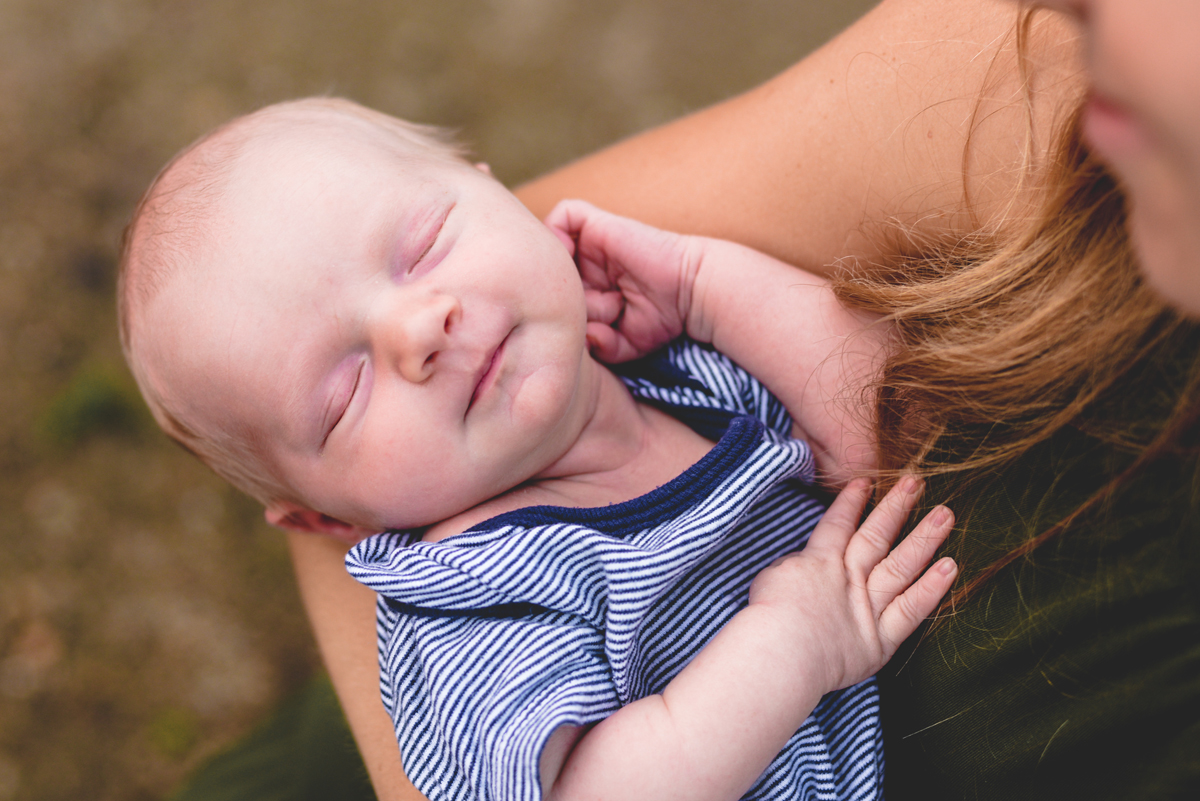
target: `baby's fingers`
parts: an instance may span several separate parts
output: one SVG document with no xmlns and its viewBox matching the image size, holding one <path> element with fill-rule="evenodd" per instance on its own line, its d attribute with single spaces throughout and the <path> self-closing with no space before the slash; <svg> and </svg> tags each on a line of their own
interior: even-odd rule
<svg viewBox="0 0 1200 801">
<path fill-rule="evenodd" d="M 922 571 L 948 535 L 953 525 L 953 513 L 940 505 L 927 515 L 913 530 L 872 572 L 868 580 L 869 596 L 875 609 L 882 608 L 879 618 L 879 634 L 891 652 L 916 629 L 921 622 L 932 613 L 957 575 L 957 565 L 948 556 L 941 559 L 922 575 Z"/>
<path fill-rule="evenodd" d="M 923 487 L 922 482 L 915 477 L 907 476 L 899 480 L 865 519 L 846 549 L 846 565 L 859 576 L 866 577 L 886 557 L 916 502 Z"/>
<path fill-rule="evenodd" d="M 941 599 L 949 589 L 957 575 L 958 567 L 952 558 L 944 557 L 939 560 L 906 590 L 889 603 L 880 615 L 878 631 L 882 642 L 886 644 L 887 658 L 894 654 L 899 645 L 913 633 L 923 620 L 933 613 Z"/>
<path fill-rule="evenodd" d="M 840 554 L 844 554 L 848 543 L 857 529 L 870 494 L 871 483 L 865 479 L 854 479 L 837 496 L 815 528 L 807 546 L 808 551 L 827 549 L 835 550 Z"/>
<path fill-rule="evenodd" d="M 645 354 L 636 348 L 618 331 L 610 326 L 595 322 L 588 322 L 586 328 L 586 339 L 589 350 L 593 357 L 607 363 L 619 363 L 635 359 Z"/>
<path fill-rule="evenodd" d="M 588 322 L 595 322 L 611 326 L 619 320 L 625 309 L 625 298 L 618 290 L 604 291 L 589 288 L 585 290 L 585 305 Z"/>
<path fill-rule="evenodd" d="M 582 230 L 597 209 L 585 201 L 574 199 L 560 200 L 545 219 L 544 224 L 557 234 L 569 241 L 573 241 Z"/>
<path fill-rule="evenodd" d="M 944 506 L 938 506 L 927 515 L 884 559 L 874 566 L 867 579 L 867 588 L 877 609 L 902 592 L 914 582 L 928 564 L 933 555 L 946 539 L 953 525 L 954 518 L 952 512 Z"/>
</svg>

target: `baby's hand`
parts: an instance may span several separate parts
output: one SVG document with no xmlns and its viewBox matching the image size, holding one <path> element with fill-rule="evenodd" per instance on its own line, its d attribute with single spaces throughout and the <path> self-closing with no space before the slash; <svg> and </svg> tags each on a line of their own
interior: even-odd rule
<svg viewBox="0 0 1200 801">
<path fill-rule="evenodd" d="M 544 221 L 574 256 L 584 285 L 588 314 L 587 337 L 592 354 L 607 362 L 627 361 L 652 352 L 688 330 L 688 321 L 702 247 L 699 239 L 663 231 L 633 220 L 605 212 L 582 200 L 561 201 Z"/>
<path fill-rule="evenodd" d="M 903 478 L 859 526 L 859 522 L 870 493 L 870 482 L 861 479 L 851 482 L 834 501 L 803 550 L 782 558 L 758 575 L 750 587 L 750 606 L 771 611 L 784 636 L 796 646 L 798 658 L 815 667 L 826 692 L 850 686 L 872 676 L 890 659 L 899 646 L 936 607 L 958 573 L 954 560 L 945 556 L 921 575 L 927 563 L 952 528 L 953 516 L 949 509 L 940 506 L 931 511 L 894 550 L 890 548 L 919 496 L 922 485 L 916 478 Z"/>
</svg>

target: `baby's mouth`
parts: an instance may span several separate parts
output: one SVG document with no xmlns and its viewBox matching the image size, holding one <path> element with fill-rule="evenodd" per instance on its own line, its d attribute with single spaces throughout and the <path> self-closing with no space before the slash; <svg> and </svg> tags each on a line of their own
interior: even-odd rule
<svg viewBox="0 0 1200 801">
<path fill-rule="evenodd" d="M 507 334 L 492 353 L 477 381 L 466 411 L 470 412 L 479 397 L 485 393 L 495 382 L 504 349 L 509 335 Z"/>
</svg>

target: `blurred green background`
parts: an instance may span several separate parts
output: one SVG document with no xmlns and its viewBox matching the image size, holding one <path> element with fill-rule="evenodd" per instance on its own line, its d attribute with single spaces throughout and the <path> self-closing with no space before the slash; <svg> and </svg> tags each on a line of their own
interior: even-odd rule
<svg viewBox="0 0 1200 801">
<path fill-rule="evenodd" d="M 120 358 L 113 311 L 115 260 L 121 231 L 142 189 L 171 154 L 214 125 L 266 103 L 307 94 L 338 94 L 403 117 L 455 128 L 500 179 L 513 185 L 614 140 L 746 89 L 794 62 L 872 4 L 864 0 L 364 0 L 88 0 L 0 0 L 0 504 L 0 799 L 164 799 L 192 770 L 264 719 L 320 670 L 293 584 L 283 538 L 262 523 L 258 506 L 229 489 L 154 430 Z"/>
</svg>

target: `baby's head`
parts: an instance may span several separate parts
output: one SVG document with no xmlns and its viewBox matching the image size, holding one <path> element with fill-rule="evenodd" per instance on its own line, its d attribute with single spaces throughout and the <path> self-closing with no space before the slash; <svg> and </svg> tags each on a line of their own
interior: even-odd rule
<svg viewBox="0 0 1200 801">
<path fill-rule="evenodd" d="M 267 519 L 278 525 L 354 538 L 383 528 L 424 526 L 471 507 L 544 471 L 565 453 L 590 414 L 583 292 L 572 259 L 557 238 L 486 172 L 465 162 L 455 148 L 423 129 L 342 100 L 314 99 L 272 106 L 219 128 L 177 156 L 151 185 L 127 231 L 119 291 L 122 343 L 141 389 L 161 427 L 220 474 L 267 505 Z"/>
</svg>

